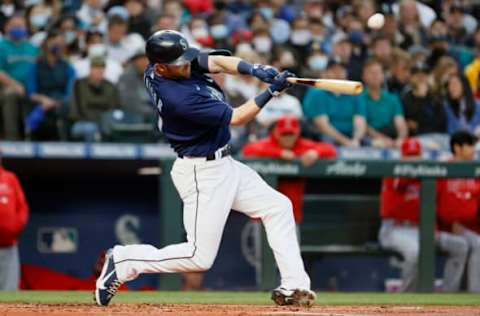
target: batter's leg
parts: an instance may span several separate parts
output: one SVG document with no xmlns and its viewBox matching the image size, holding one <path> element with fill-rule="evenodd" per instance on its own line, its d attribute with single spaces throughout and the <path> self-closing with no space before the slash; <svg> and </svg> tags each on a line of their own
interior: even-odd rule
<svg viewBox="0 0 480 316">
<path fill-rule="evenodd" d="M 266 231 L 268 242 L 273 251 L 281 276 L 281 287 L 288 289 L 310 289 L 310 280 L 305 270 L 301 256 L 296 234 L 296 229 L 290 200 L 285 196 L 272 188 L 253 170 L 247 166 L 237 161 L 232 159 L 237 169 L 241 176 L 236 196 L 232 208 L 251 217 L 261 219 Z"/>
<path fill-rule="evenodd" d="M 115 246 L 113 250 L 113 257 L 118 278 L 122 282 L 133 280 L 141 273 L 182 272 L 204 271 L 209 269 L 213 263 L 217 253 L 223 231 L 236 191 L 238 180 L 229 170 L 230 166 L 229 162 L 225 159 L 210 162 L 191 160 L 184 160 L 178 159 L 172 169 L 172 179 L 184 203 L 184 224 L 187 235 L 187 242 L 172 245 L 159 249 L 151 245 L 141 245 Z"/>
<path fill-rule="evenodd" d="M 464 237 L 444 232 L 441 232 L 437 239 L 437 244 L 439 245 L 440 249 L 448 253 L 448 255 L 444 270 L 444 283 L 443 287 L 446 292 L 454 292 L 459 291 L 464 270 L 468 254 L 468 242 Z"/>
</svg>

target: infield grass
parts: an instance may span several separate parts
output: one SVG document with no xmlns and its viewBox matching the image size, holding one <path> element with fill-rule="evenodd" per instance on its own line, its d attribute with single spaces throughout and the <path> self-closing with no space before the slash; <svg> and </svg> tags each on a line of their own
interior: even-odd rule
<svg viewBox="0 0 480 316">
<path fill-rule="evenodd" d="M 399 294 L 377 293 L 332 293 L 318 292 L 316 304 L 321 305 L 388 305 L 392 304 L 399 305 L 480 305 L 480 296 L 476 294 Z M 272 304 L 269 292 L 225 292 L 215 291 L 193 292 L 120 292 L 112 302 L 121 303 L 179 304 L 233 304 L 266 305 Z M 0 292 L 0 303 L 93 303 L 93 292 L 75 291 L 19 291 L 17 292 Z"/>
</svg>

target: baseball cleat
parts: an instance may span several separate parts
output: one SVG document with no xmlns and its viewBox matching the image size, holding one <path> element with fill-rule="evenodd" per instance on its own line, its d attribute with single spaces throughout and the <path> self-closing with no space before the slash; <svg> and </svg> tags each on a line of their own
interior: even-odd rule
<svg viewBox="0 0 480 316">
<path fill-rule="evenodd" d="M 307 289 L 298 289 L 290 290 L 280 287 L 272 291 L 272 299 L 277 305 L 282 306 L 289 305 L 305 307 L 312 307 L 316 298 L 316 294 L 312 291 Z"/>
<path fill-rule="evenodd" d="M 118 289 L 123 283 L 118 280 L 115 268 L 112 251 L 111 249 L 107 251 L 105 257 L 105 261 L 100 275 L 96 282 L 95 298 L 96 304 L 103 306 L 107 306 L 116 293 Z"/>
</svg>

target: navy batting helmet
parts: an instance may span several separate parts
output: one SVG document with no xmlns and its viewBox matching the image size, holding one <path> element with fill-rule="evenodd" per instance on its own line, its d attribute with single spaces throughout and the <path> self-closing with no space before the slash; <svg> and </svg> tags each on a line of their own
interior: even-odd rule
<svg viewBox="0 0 480 316">
<path fill-rule="evenodd" d="M 182 34 L 176 31 L 168 30 L 163 30 L 157 32 L 150 36 L 146 43 L 146 53 L 150 63 L 170 64 L 177 65 L 183 64 L 191 61 L 199 54 L 199 50 L 189 46 L 188 42 Z"/>
</svg>

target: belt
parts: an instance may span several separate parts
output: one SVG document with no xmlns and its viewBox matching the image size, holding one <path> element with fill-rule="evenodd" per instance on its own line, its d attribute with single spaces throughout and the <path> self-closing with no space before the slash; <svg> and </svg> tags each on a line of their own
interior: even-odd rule
<svg viewBox="0 0 480 316">
<path fill-rule="evenodd" d="M 206 156 L 199 156 L 201 157 L 193 156 L 188 156 L 178 155 L 179 158 L 205 158 L 207 162 L 208 161 L 211 161 L 223 158 L 232 154 L 232 148 L 230 144 L 227 144 L 227 145 L 219 149 L 213 153 Z"/>
</svg>

